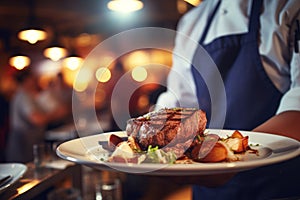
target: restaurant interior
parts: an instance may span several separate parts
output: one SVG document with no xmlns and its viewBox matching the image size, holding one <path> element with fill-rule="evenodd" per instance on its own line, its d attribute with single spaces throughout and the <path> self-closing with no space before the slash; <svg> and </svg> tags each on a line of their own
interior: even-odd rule
<svg viewBox="0 0 300 200">
<path fill-rule="evenodd" d="M 102 51 L 93 67 L 94 71 L 87 71 L 87 60 L 91 60 L 92 52 L 111 38 L 118 36 L 126 31 L 149 27 L 156 27 L 171 30 L 176 30 L 178 21 L 183 14 L 199 4 L 201 0 L 51 0 L 0 0 L 0 67 L 1 121 L 0 134 L 0 162 L 3 172 L 9 168 L 13 169 L 17 177 L 11 177 L 9 184 L 0 183 L 0 199 L 102 199 L 97 192 L 97 186 L 100 180 L 111 179 L 118 180 L 119 196 L 111 199 L 191 199 L 191 193 L 190 186 L 171 182 L 166 177 L 145 176 L 114 171 L 96 169 L 59 158 L 56 153 L 56 149 L 61 143 L 77 138 L 105 132 L 124 130 L 128 116 L 120 117 L 119 121 L 114 120 L 112 110 L 121 116 L 124 108 L 116 111 L 116 107 L 126 107 L 131 117 L 136 117 L 151 111 L 159 94 L 165 90 L 166 77 L 172 65 L 172 52 L 163 49 L 172 49 L 174 37 L 169 38 L 170 42 L 166 42 L 166 46 L 161 49 L 149 48 L 139 48 L 117 55 L 112 50 Z M 11 131 L 13 99 L 17 92 L 20 85 L 15 79 L 20 73 L 29 70 L 34 76 L 38 106 L 43 108 L 45 113 L 60 109 L 65 111 L 61 113 L 57 111 L 55 119 L 44 124 L 43 135 L 43 151 L 47 150 L 47 163 L 42 165 L 36 162 L 34 145 L 26 149 L 31 156 L 29 160 L 17 162 L 7 157 L 6 151 Z M 127 84 L 136 86 L 129 100 L 129 106 L 125 105 L 120 94 L 113 94 L 114 88 L 118 81 L 125 74 L 130 74 Z M 83 115 L 78 118 L 74 114 L 75 101 L 79 101 L 81 106 L 79 112 Z M 97 117 L 95 121 L 85 118 L 83 113 L 89 113 L 95 111 Z M 58 96 L 55 100 L 50 98 L 51 94 Z M 96 77 L 96 86 L 90 82 Z M 113 47 L 118 50 L 123 44 Z M 151 34 L 147 39 L 151 42 Z M 34 33 L 35 28 L 38 32 Z"/>
</svg>

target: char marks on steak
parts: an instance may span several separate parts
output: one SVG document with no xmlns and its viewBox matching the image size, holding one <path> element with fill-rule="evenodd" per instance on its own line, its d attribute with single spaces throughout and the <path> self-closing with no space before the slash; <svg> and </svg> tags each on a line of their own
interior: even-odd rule
<svg viewBox="0 0 300 200">
<path fill-rule="evenodd" d="M 160 148 L 164 147 L 168 145 L 167 149 L 168 148 L 176 147 L 179 144 L 186 144 L 187 141 L 192 141 L 196 135 L 202 135 L 206 127 L 207 120 L 206 115 L 204 111 L 192 108 L 165 108 L 157 111 L 151 112 L 147 114 L 137 118 L 133 118 L 127 121 L 126 131 L 128 135 L 134 137 L 137 141 L 140 146 L 143 150 L 147 149 L 149 145 L 156 146 Z"/>
</svg>

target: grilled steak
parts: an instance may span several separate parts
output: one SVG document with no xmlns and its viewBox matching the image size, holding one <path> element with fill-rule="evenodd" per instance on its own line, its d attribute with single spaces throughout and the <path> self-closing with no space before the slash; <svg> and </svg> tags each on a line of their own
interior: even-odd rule
<svg viewBox="0 0 300 200">
<path fill-rule="evenodd" d="M 131 119 L 127 121 L 126 131 L 128 135 L 134 137 L 140 146 L 143 150 L 147 149 L 149 145 L 152 145 L 153 147 L 158 146 L 159 148 L 166 147 L 173 150 L 180 147 L 185 146 L 184 148 L 187 149 L 196 135 L 202 135 L 205 129 L 207 121 L 205 113 L 201 110 L 190 108 L 175 108 L 169 109 L 165 108 L 157 111 L 151 112 L 147 114 L 140 117 Z M 180 153 L 184 153 L 181 150 Z"/>
</svg>

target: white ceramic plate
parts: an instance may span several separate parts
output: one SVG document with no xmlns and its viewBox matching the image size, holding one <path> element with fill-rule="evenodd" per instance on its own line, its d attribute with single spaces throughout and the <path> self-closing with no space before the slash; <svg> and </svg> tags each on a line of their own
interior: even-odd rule
<svg viewBox="0 0 300 200">
<path fill-rule="evenodd" d="M 11 176 L 11 178 L 3 184 L 1 184 L 0 189 L 0 193 L 6 189 L 22 177 L 23 175 L 27 170 L 27 166 L 23 164 L 19 163 L 2 163 L 4 164 L 0 164 L 0 177 Z"/>
<path fill-rule="evenodd" d="M 62 158 L 77 163 L 83 164 L 101 170 L 116 170 L 128 173 L 138 173 L 152 175 L 166 175 L 170 176 L 187 175 L 197 175 L 222 173 L 243 171 L 280 162 L 296 157 L 300 155 L 300 143 L 293 139 L 281 136 L 256 132 L 240 131 L 244 136 L 249 136 L 249 143 L 254 145 L 259 152 L 260 156 L 256 156 L 246 160 L 234 162 L 208 163 L 178 164 L 156 164 L 144 163 L 140 164 L 124 163 L 117 163 L 105 162 L 105 161 L 109 153 L 100 146 L 98 141 L 107 141 L 111 133 L 124 137 L 126 136 L 125 132 L 113 132 L 100 134 L 76 139 L 62 143 L 57 149 L 57 154 Z M 209 133 L 213 133 L 225 138 L 232 134 L 233 130 L 226 130 L 208 129 Z"/>
</svg>

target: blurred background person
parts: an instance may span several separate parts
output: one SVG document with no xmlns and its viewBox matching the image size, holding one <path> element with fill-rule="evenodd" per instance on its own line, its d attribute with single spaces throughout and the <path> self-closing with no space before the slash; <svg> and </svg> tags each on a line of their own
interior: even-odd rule
<svg viewBox="0 0 300 200">
<path fill-rule="evenodd" d="M 70 87 L 64 82 L 62 73 L 58 73 L 53 79 L 49 81 L 48 86 L 41 91 L 37 98 L 38 103 L 42 110 L 46 113 L 51 113 L 62 107 L 67 111 L 66 115 L 62 118 L 58 118 L 57 120 L 53 120 L 48 123 L 47 128 L 48 129 L 53 129 L 65 124 L 70 123 L 72 119 L 72 88 Z"/>
<path fill-rule="evenodd" d="M 38 94 L 39 96 L 38 78 L 31 70 L 29 67 L 17 72 L 15 76 L 18 86 L 17 90 L 11 102 L 10 115 L 10 132 L 8 136 L 7 150 L 6 155 L 6 161 L 11 162 L 21 162 L 25 163 L 33 160 L 32 148 L 34 144 L 44 143 L 44 135 L 45 129 L 50 122 L 56 120 L 60 119 L 66 115 L 66 109 L 62 106 L 59 107 L 52 111 L 47 113 L 43 111 L 42 105 L 37 102 Z M 43 102 L 46 104 L 48 102 Z"/>
</svg>

